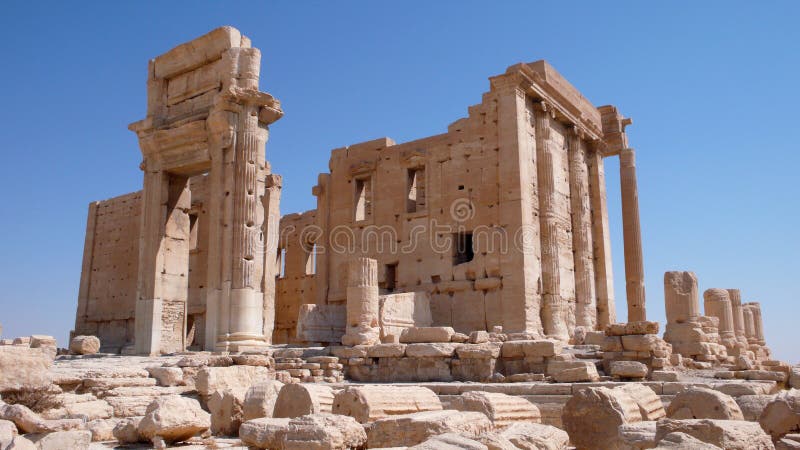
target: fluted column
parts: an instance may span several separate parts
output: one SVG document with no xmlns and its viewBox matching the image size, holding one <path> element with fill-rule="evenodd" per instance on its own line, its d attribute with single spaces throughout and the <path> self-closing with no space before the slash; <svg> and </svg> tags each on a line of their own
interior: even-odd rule
<svg viewBox="0 0 800 450">
<path fill-rule="evenodd" d="M 742 344 L 746 346 L 747 344 L 747 340 L 745 332 L 743 311 L 741 299 L 741 293 L 739 289 L 727 289 L 728 291 L 732 307 L 734 331 L 737 340 Z"/>
<path fill-rule="evenodd" d="M 750 304 L 745 303 L 742 308 L 743 312 L 743 319 L 746 337 L 749 344 L 757 344 L 757 337 L 755 329 L 755 323 L 754 318 L 753 309 Z"/>
<path fill-rule="evenodd" d="M 616 311 L 614 297 L 611 246 L 603 156 L 600 150 L 593 146 L 591 152 L 587 155 L 589 171 L 589 184 L 591 204 L 592 224 L 592 240 L 594 257 L 593 261 L 594 265 L 597 318 L 597 328 L 603 330 L 609 324 L 616 322 Z"/>
<path fill-rule="evenodd" d="M 627 301 L 628 309 L 628 321 L 630 322 L 646 320 L 644 274 L 642 245 L 635 160 L 634 150 L 627 148 L 620 151 L 620 176 L 622 204 L 624 252 Z"/>
<path fill-rule="evenodd" d="M 733 316 L 731 304 L 727 290 L 723 289 L 714 288 L 704 291 L 704 305 L 705 315 L 719 318 L 719 334 L 721 342 L 730 350 L 733 350 L 737 342 L 735 336 L 733 322 Z"/>
<path fill-rule="evenodd" d="M 586 149 L 582 142 L 581 136 L 577 128 L 574 128 L 568 137 L 569 177 L 571 206 L 574 265 L 576 300 L 576 325 L 594 329 L 597 322 L 597 315 L 594 274 L 591 213 L 588 169 L 586 155 Z"/>
<path fill-rule="evenodd" d="M 542 309 L 542 318 L 545 334 L 563 340 L 569 340 L 569 335 L 565 319 L 565 307 L 560 290 L 560 273 L 558 249 L 558 226 L 555 208 L 556 198 L 554 175 L 555 177 L 554 155 L 555 149 L 550 140 L 550 123 L 553 111 L 551 106 L 542 101 L 535 112 L 535 131 L 539 196 L 539 213 L 540 219 L 543 302 Z"/>
<path fill-rule="evenodd" d="M 692 322 L 696 322 L 699 316 L 698 285 L 696 276 L 693 272 L 685 271 L 672 271 L 665 273 L 664 280 L 665 304 L 668 329 L 670 324 L 680 324 Z"/>
<path fill-rule="evenodd" d="M 347 314 L 347 323 L 346 332 L 342 339 L 343 345 L 370 345 L 379 343 L 380 334 L 379 321 L 379 290 L 378 283 L 377 260 L 364 257 L 355 257 L 348 263 L 348 280 L 346 310 Z"/>
<path fill-rule="evenodd" d="M 262 289 L 264 301 L 263 308 L 263 332 L 268 343 L 272 343 L 272 335 L 274 330 L 275 310 L 275 300 L 276 276 L 279 275 L 280 268 L 277 261 L 277 255 L 279 242 L 280 202 L 282 187 L 282 176 L 274 174 L 266 175 L 265 191 L 262 201 L 264 216 L 262 231 L 264 238 L 264 250 L 263 254 L 264 262 Z"/>
<path fill-rule="evenodd" d="M 756 343 L 761 346 L 766 345 L 761 308 L 759 302 L 749 302 L 750 307 L 753 314 L 754 330 L 754 334 L 756 339 Z"/>
</svg>

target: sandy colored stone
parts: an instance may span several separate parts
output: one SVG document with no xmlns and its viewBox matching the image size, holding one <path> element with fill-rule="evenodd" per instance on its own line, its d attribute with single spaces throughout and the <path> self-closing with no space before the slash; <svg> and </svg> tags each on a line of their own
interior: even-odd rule
<svg viewBox="0 0 800 450">
<path fill-rule="evenodd" d="M 462 394 L 451 401 L 449 407 L 461 411 L 473 411 L 482 413 L 490 419 L 496 429 L 503 429 L 519 422 L 532 423 L 541 423 L 541 415 L 539 408 L 524 398 L 498 393 L 479 391 L 470 391 Z"/>
<path fill-rule="evenodd" d="M 617 440 L 611 448 L 627 450 L 653 448 L 656 444 L 656 421 L 644 421 L 630 424 L 626 424 L 619 426 Z"/>
<path fill-rule="evenodd" d="M 278 418 L 291 418 L 298 417 L 310 414 L 327 413 L 331 413 L 334 400 L 334 393 L 331 387 L 324 385 L 303 383 L 301 384 L 286 384 L 281 388 L 275 403 L 273 417 Z"/>
<path fill-rule="evenodd" d="M 150 376 L 156 379 L 159 386 L 163 386 L 167 387 L 172 386 L 179 386 L 185 384 L 183 370 L 178 367 L 149 367 L 147 369 Z"/>
<path fill-rule="evenodd" d="M 678 432 L 687 434 L 703 442 L 708 443 L 727 450 L 773 450 L 774 446 L 770 438 L 757 423 L 737 420 L 687 419 L 676 420 L 670 419 L 662 419 L 657 422 L 656 442 L 660 442 L 664 437 L 672 433 Z"/>
<path fill-rule="evenodd" d="M 450 343 L 416 343 L 414 344 L 408 344 L 405 351 L 406 356 L 418 358 L 431 357 L 452 357 L 460 344 Z"/>
<path fill-rule="evenodd" d="M 54 419 L 48 420 L 35 413 L 25 406 L 17 404 L 13 405 L 9 405 L 0 401 L 0 419 L 13 422 L 22 433 L 48 433 L 58 431 L 69 431 L 81 428 L 85 425 L 83 419 Z"/>
<path fill-rule="evenodd" d="M 66 449 L 75 450 L 87 450 L 92 440 L 92 433 L 87 430 L 73 430 L 71 431 L 60 431 L 44 434 L 34 434 L 26 435 L 27 438 L 36 445 L 37 450 L 62 450 Z"/>
<path fill-rule="evenodd" d="M 380 309 L 377 264 L 375 259 L 363 257 L 351 258 L 348 264 L 347 295 L 347 321 L 345 334 L 342 338 L 342 344 L 347 346 L 358 345 L 371 345 L 380 343 Z"/>
<path fill-rule="evenodd" d="M 642 418 L 638 404 L 625 392 L 621 390 L 614 390 L 602 387 L 584 389 L 572 395 L 565 405 L 562 412 L 562 420 L 564 428 L 569 435 L 571 441 L 579 450 L 584 449 L 612 448 L 617 439 L 617 430 L 620 425 L 641 422 Z"/>
<path fill-rule="evenodd" d="M 612 377 L 625 378 L 642 379 L 647 377 L 649 370 L 645 364 L 635 361 L 612 361 L 609 366 Z"/>
<path fill-rule="evenodd" d="M 411 327 L 403 330 L 400 336 L 400 342 L 409 344 L 414 343 L 448 343 L 455 332 L 452 327 Z"/>
<path fill-rule="evenodd" d="M 629 395 L 638 406 L 643 421 L 654 421 L 664 417 L 667 415 L 663 404 L 660 397 L 650 387 L 637 383 L 627 383 L 613 389 L 622 391 Z"/>
<path fill-rule="evenodd" d="M 244 398 L 243 412 L 245 421 L 257 418 L 269 418 L 273 416 L 275 405 L 278 395 L 284 384 L 276 380 L 259 382 L 248 389 Z"/>
<path fill-rule="evenodd" d="M 442 405 L 437 395 L 427 387 L 411 386 L 366 385 L 346 388 L 335 395 L 332 412 L 353 417 L 360 423 L 368 423 L 388 416 L 408 414 L 417 412 L 442 410 Z"/>
<path fill-rule="evenodd" d="M 744 419 L 748 421 L 758 421 L 766 406 L 775 399 L 775 395 L 757 394 L 748 394 L 735 397 L 735 400 L 741 409 Z"/>
<path fill-rule="evenodd" d="M 654 448 L 661 450 L 673 449 L 688 450 L 721 450 L 720 447 L 701 441 L 688 434 L 679 432 L 672 432 L 663 437 Z"/>
<path fill-rule="evenodd" d="M 138 427 L 139 434 L 145 438 L 152 440 L 158 437 L 169 443 L 184 441 L 207 430 L 211 425 L 211 416 L 201 408 L 199 403 L 195 400 L 178 396 L 166 396 L 155 399 L 149 406 Z"/>
<path fill-rule="evenodd" d="M 777 439 L 787 434 L 800 431 L 800 390 L 792 389 L 777 394 L 773 400 L 767 404 L 757 421 L 761 426 L 773 439 Z"/>
<path fill-rule="evenodd" d="M 569 438 L 568 434 L 564 431 L 553 426 L 544 424 L 523 422 L 518 422 L 511 425 L 499 433 L 501 438 L 506 440 L 511 443 L 514 447 L 523 450 L 565 450 L 568 448 Z"/>
<path fill-rule="evenodd" d="M 385 417 L 374 422 L 367 431 L 369 448 L 407 446 L 418 444 L 433 436 L 450 432 L 474 436 L 491 429 L 491 423 L 485 415 L 475 412 L 463 412 L 452 410 L 444 410 L 440 411 L 427 411 L 409 414 Z"/>
<path fill-rule="evenodd" d="M 667 417 L 674 419 L 707 419 L 730 420 L 745 420 L 742 412 L 735 400 L 730 396 L 716 390 L 699 387 L 695 387 L 678 393 L 672 400 L 667 410 Z"/>
<path fill-rule="evenodd" d="M 593 362 L 585 361 L 557 361 L 551 360 L 547 365 L 547 374 L 552 376 L 553 380 L 560 383 L 582 382 L 597 381 L 599 377 L 596 366 Z"/>
<path fill-rule="evenodd" d="M 215 391 L 210 397 L 207 403 L 207 408 L 211 415 L 211 432 L 215 435 L 235 436 L 238 432 L 239 427 L 244 420 L 243 405 L 245 397 L 246 391 L 242 389 L 232 390 Z"/>
<path fill-rule="evenodd" d="M 39 450 L 37 446 L 30 440 L 25 436 L 19 435 L 14 437 L 11 443 L 5 450 Z"/>
<path fill-rule="evenodd" d="M 487 450 L 487 446 L 480 442 L 455 433 L 445 433 L 430 438 L 419 444 L 409 447 L 408 450 Z"/>
<path fill-rule="evenodd" d="M 291 419 L 283 430 L 279 433 L 281 448 L 285 450 L 305 450 L 310 449 L 331 450 L 363 448 L 367 441 L 367 435 L 362 425 L 352 418 L 347 416 L 322 413 L 324 414 L 313 414 Z"/>
<path fill-rule="evenodd" d="M 0 449 L 5 449 L 12 441 L 14 437 L 18 435 L 18 431 L 16 426 L 13 422 L 6 420 L 0 419 Z"/>
<path fill-rule="evenodd" d="M 50 385 L 51 379 L 49 371 L 53 360 L 40 348 L 35 349 L 17 346 L 0 346 L 0 391 L 43 389 Z"/>
<path fill-rule="evenodd" d="M 110 441 L 115 439 L 113 433 L 114 428 L 124 419 L 114 418 L 108 419 L 97 419 L 87 422 L 87 429 L 92 433 L 92 442 L 103 441 Z"/>
<path fill-rule="evenodd" d="M 133 417 L 131 418 L 127 418 L 120 421 L 114 426 L 112 433 L 115 439 L 122 444 L 134 443 L 147 440 L 139 434 L 139 425 L 143 417 Z"/>
<path fill-rule="evenodd" d="M 196 382 L 197 391 L 204 396 L 209 396 L 215 392 L 226 390 L 245 390 L 256 383 L 273 379 L 272 375 L 267 367 L 251 366 L 231 366 L 227 367 L 205 367 L 201 368 L 197 375 Z"/>
<path fill-rule="evenodd" d="M 98 353 L 101 345 L 99 338 L 95 336 L 89 336 L 81 335 L 73 337 L 70 342 L 69 349 L 70 353 L 78 355 L 88 355 Z"/>
<path fill-rule="evenodd" d="M 239 431 L 239 436 L 243 443 L 246 445 L 262 449 L 280 449 L 280 434 L 288 425 L 290 418 L 257 418 L 248 420 L 241 425 Z"/>
</svg>

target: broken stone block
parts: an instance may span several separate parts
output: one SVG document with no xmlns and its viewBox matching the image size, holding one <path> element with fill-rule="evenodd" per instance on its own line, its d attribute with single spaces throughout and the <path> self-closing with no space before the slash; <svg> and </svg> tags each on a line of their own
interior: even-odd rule
<svg viewBox="0 0 800 450">
<path fill-rule="evenodd" d="M 648 373 L 648 369 L 645 364 L 635 361 L 612 361 L 609 366 L 611 375 L 618 378 L 635 379 L 643 379 L 647 377 Z"/>
<path fill-rule="evenodd" d="M 477 330 L 471 332 L 469 336 L 468 342 L 471 344 L 479 344 L 484 343 L 489 341 L 489 333 L 484 330 Z"/>
<path fill-rule="evenodd" d="M 586 449 L 613 448 L 617 439 L 618 427 L 625 424 L 641 422 L 642 418 L 638 404 L 625 392 L 621 390 L 614 390 L 603 387 L 581 389 L 567 401 L 562 411 L 562 420 L 564 428 L 569 435 L 571 441 L 579 450 Z"/>
<path fill-rule="evenodd" d="M 656 447 L 652 447 L 657 450 L 723 450 L 716 446 L 703 442 L 685 433 L 677 432 L 673 432 L 665 436 L 658 442 Z"/>
<path fill-rule="evenodd" d="M 434 436 L 421 443 L 408 448 L 408 450 L 487 450 L 487 446 L 480 442 L 455 433 L 446 433 L 440 435 Z"/>
<path fill-rule="evenodd" d="M 646 321 L 633 321 L 633 322 L 609 324 L 606 328 L 606 335 L 611 336 L 639 335 L 652 334 L 658 334 L 659 328 L 658 322 Z"/>
<path fill-rule="evenodd" d="M 407 345 L 403 344 L 386 343 L 384 344 L 377 344 L 372 346 L 367 349 L 367 356 L 371 358 L 388 358 L 386 357 L 398 358 L 404 356 Z"/>
<path fill-rule="evenodd" d="M 484 359 L 499 358 L 501 351 L 501 345 L 498 343 L 487 343 L 480 344 L 465 344 L 461 345 L 456 348 L 456 353 L 460 359 Z"/>
<path fill-rule="evenodd" d="M 730 420 L 744 420 L 742 412 L 735 400 L 730 396 L 721 392 L 706 388 L 698 387 L 694 387 L 678 393 L 673 399 L 667 409 L 667 417 L 674 419 L 707 419 Z"/>
<path fill-rule="evenodd" d="M 424 411 L 431 411 L 442 410 L 442 406 L 438 396 L 430 389 L 417 386 L 394 386 L 366 385 L 349 387 L 335 394 L 332 413 L 353 417 L 360 423 L 369 423 L 387 416 L 400 415 Z"/>
<path fill-rule="evenodd" d="M 625 351 L 650 352 L 654 350 L 658 347 L 661 340 L 656 334 L 642 334 L 640 335 L 626 335 L 621 337 L 623 349 Z"/>
<path fill-rule="evenodd" d="M 0 401 L 0 419 L 13 422 L 22 433 L 48 433 L 58 431 L 68 431 L 81 428 L 84 424 L 83 419 L 54 419 L 48 420 L 44 419 L 25 406 L 17 404 L 13 405 L 9 405 Z"/>
<path fill-rule="evenodd" d="M 253 419 L 266 417 L 268 418 L 273 417 L 274 410 L 278 395 L 284 384 L 276 380 L 271 380 L 258 383 L 249 388 L 244 399 L 243 412 L 245 421 Z"/>
<path fill-rule="evenodd" d="M 455 331 L 452 327 L 410 327 L 403 330 L 400 336 L 400 343 L 449 343 Z"/>
<path fill-rule="evenodd" d="M 100 340 L 95 336 L 74 336 L 70 342 L 69 349 L 70 353 L 77 355 L 89 355 L 98 353 L 101 345 Z"/>
<path fill-rule="evenodd" d="M 74 430 L 70 431 L 60 431 L 44 434 L 30 434 L 25 437 L 35 444 L 37 450 L 61 450 L 70 449 L 79 450 L 88 449 L 92 439 L 91 431 L 86 430 Z"/>
<path fill-rule="evenodd" d="M 0 449 L 4 449 L 11 444 L 14 437 L 18 435 L 18 431 L 16 426 L 13 422 L 6 420 L 0 419 Z"/>
<path fill-rule="evenodd" d="M 364 427 L 351 417 L 332 414 L 313 414 L 291 419 L 284 429 L 279 433 L 280 445 L 283 450 L 305 450 L 309 449 L 330 450 L 363 448 L 368 440 Z"/>
<path fill-rule="evenodd" d="M 296 384 L 287 384 L 282 387 L 277 397 L 274 409 L 273 417 L 278 418 L 291 418 L 298 417 L 310 414 L 331 413 L 334 399 L 334 394 L 332 388 L 326 385 L 303 383 Z"/>
<path fill-rule="evenodd" d="M 461 344 L 449 343 L 418 343 L 414 344 L 409 344 L 406 348 L 405 354 L 409 357 L 421 358 L 430 357 L 451 357 L 454 355 L 456 348 Z"/>
<path fill-rule="evenodd" d="M 147 439 L 140 435 L 138 430 L 142 417 L 135 417 L 133 418 L 127 418 L 122 420 L 117 423 L 112 431 L 114 437 L 120 444 L 136 443 Z"/>
<path fill-rule="evenodd" d="M 170 386 L 179 386 L 185 384 L 183 370 L 178 367 L 149 367 L 147 370 L 151 377 L 156 379 L 159 386 L 169 387 Z"/>
<path fill-rule="evenodd" d="M 626 424 L 619 426 L 617 444 L 612 448 L 619 449 L 646 449 L 655 447 L 656 443 L 656 421 L 644 421 L 639 423 Z"/>
<path fill-rule="evenodd" d="M 553 426 L 536 423 L 518 422 L 511 425 L 499 433 L 501 438 L 511 443 L 514 448 L 525 450 L 565 450 L 568 448 L 569 438 L 568 434 L 564 431 Z M 494 450 L 490 445 L 490 449 Z"/>
<path fill-rule="evenodd" d="M 547 374 L 551 376 L 555 382 L 561 383 L 584 382 L 590 382 L 599 380 L 599 376 L 594 362 L 584 361 L 551 361 L 547 365 Z"/>
<path fill-rule="evenodd" d="M 735 398 L 735 400 L 741 409 L 744 419 L 748 421 L 758 421 L 766 406 L 775 399 L 775 395 L 755 394 L 750 394 L 746 395 L 741 395 Z"/>
<path fill-rule="evenodd" d="M 757 423 L 737 420 L 687 419 L 676 420 L 670 419 L 662 419 L 657 422 L 656 442 L 660 442 L 666 435 L 677 432 L 687 434 L 703 442 L 708 443 L 727 450 L 773 450 L 774 446 L 770 438 Z"/>
<path fill-rule="evenodd" d="M 279 449 L 281 444 L 281 438 L 280 434 L 288 425 L 290 418 L 260 418 L 247 421 L 240 426 L 239 433 L 239 437 L 245 445 L 261 449 Z"/>
<path fill-rule="evenodd" d="M 256 383 L 273 379 L 272 375 L 267 367 L 249 366 L 230 366 L 228 367 L 204 367 L 199 370 L 196 379 L 196 389 L 200 395 L 207 397 L 218 391 L 231 390 L 245 390 Z"/>
<path fill-rule="evenodd" d="M 430 411 L 386 417 L 373 422 L 367 432 L 369 448 L 386 447 L 411 446 L 421 443 L 433 436 L 451 432 L 471 436 L 475 436 L 492 428 L 491 422 L 485 415 L 475 412 L 463 412 L 452 410 L 443 410 L 441 411 Z"/>
<path fill-rule="evenodd" d="M 155 399 L 148 407 L 144 416 L 138 426 L 138 431 L 141 436 L 151 441 L 157 438 L 162 438 L 166 443 L 182 442 L 209 429 L 211 425 L 211 416 L 203 410 L 197 400 L 184 397 L 170 395 Z"/>
<path fill-rule="evenodd" d="M 235 436 L 238 432 L 239 427 L 244 420 L 243 407 L 245 391 L 238 389 L 236 390 L 229 390 L 217 391 L 212 394 L 207 403 L 208 410 L 211 414 L 211 432 L 215 435 Z"/>
<path fill-rule="evenodd" d="M 660 397 L 649 387 L 642 384 L 634 383 L 627 383 L 613 389 L 622 391 L 629 395 L 638 406 L 643 421 L 654 421 L 664 417 L 667 415 Z"/>
<path fill-rule="evenodd" d="M 29 390 L 36 390 L 48 387 L 51 383 L 50 368 L 52 364 L 52 359 L 48 357 L 42 349 L 38 348 L 34 349 L 26 347 L 14 346 L 0 346 L 0 393 L 6 391 Z"/>
<path fill-rule="evenodd" d="M 761 426 L 772 438 L 776 440 L 789 433 L 795 433 L 800 431 L 800 390 L 793 389 L 777 394 L 773 400 L 767 404 L 759 418 L 758 421 Z"/>
<path fill-rule="evenodd" d="M 488 417 L 496 429 L 502 429 L 519 422 L 541 423 L 541 414 L 538 407 L 524 398 L 505 394 L 480 391 L 469 391 L 453 399 L 449 407 L 461 411 L 473 411 L 482 413 Z"/>
</svg>

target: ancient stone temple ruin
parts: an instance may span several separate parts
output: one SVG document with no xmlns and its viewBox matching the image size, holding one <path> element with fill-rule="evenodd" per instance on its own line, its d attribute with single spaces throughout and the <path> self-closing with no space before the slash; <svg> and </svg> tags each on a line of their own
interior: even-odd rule
<svg viewBox="0 0 800 450">
<path fill-rule="evenodd" d="M 630 123 L 614 106 L 595 107 L 545 61 L 514 65 L 490 80 L 488 92 L 443 134 L 399 144 L 386 137 L 335 149 L 312 191 L 317 209 L 280 216 L 280 196 L 284 185 L 267 161 L 266 145 L 271 125 L 283 116 L 279 101 L 259 89 L 260 53 L 240 31 L 224 26 L 150 60 L 147 75 L 147 113 L 129 127 L 138 137 L 142 154 L 143 190 L 90 204 L 75 327 L 68 349 L 58 349 L 55 337 L 37 335 L 0 340 L 0 448 L 83 449 L 149 442 L 158 449 L 188 441 L 192 448 L 341 449 L 387 448 L 432 449 L 775 449 L 800 448 L 800 390 L 800 368 L 772 358 L 766 343 L 760 305 L 735 288 L 709 288 L 700 295 L 697 275 L 684 270 L 664 274 L 665 330 L 646 316 L 642 243 L 634 153 L 624 131 Z M 615 312 L 604 161 L 619 156 L 628 322 L 618 322 Z"/>
</svg>

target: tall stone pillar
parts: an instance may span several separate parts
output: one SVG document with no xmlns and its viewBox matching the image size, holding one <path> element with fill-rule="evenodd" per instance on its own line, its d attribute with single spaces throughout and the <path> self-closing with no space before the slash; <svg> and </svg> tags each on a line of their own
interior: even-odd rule
<svg viewBox="0 0 800 450">
<path fill-rule="evenodd" d="M 745 332 L 743 311 L 741 299 L 741 293 L 739 289 L 727 289 L 732 306 L 734 331 L 737 340 L 741 345 L 747 346 L 747 340 Z"/>
<path fill-rule="evenodd" d="M 594 272 L 592 235 L 591 208 L 589 189 L 589 179 L 585 145 L 577 128 L 573 128 L 568 137 L 569 177 L 572 218 L 574 266 L 576 299 L 576 325 L 594 329 L 597 323 L 597 313 Z"/>
<path fill-rule="evenodd" d="M 745 335 L 749 344 L 756 345 L 758 340 L 756 332 L 755 322 L 754 318 L 753 309 L 750 304 L 745 303 L 742 308 L 743 314 L 743 319 L 745 331 Z"/>
<path fill-rule="evenodd" d="M 565 306 L 561 295 L 559 257 L 558 252 L 558 224 L 555 209 L 556 202 L 554 153 L 556 150 L 550 141 L 551 123 L 554 112 L 551 106 L 544 102 L 540 102 L 534 116 L 535 120 L 535 130 L 539 200 L 539 208 L 541 243 L 542 289 L 543 293 L 542 318 L 544 330 L 546 335 L 565 341 L 569 339 L 569 332 L 566 325 Z"/>
<path fill-rule="evenodd" d="M 725 289 L 712 288 L 704 291 L 704 303 L 705 315 L 719 318 L 719 334 L 721 342 L 730 350 L 735 349 L 737 342 L 735 336 L 733 321 L 733 313 L 728 293 Z"/>
<path fill-rule="evenodd" d="M 628 148 L 620 150 L 620 176 L 622 205 L 624 252 L 626 287 L 628 310 L 628 322 L 646 321 L 644 274 L 643 257 L 639 211 L 638 194 L 635 161 L 635 154 L 633 149 Z"/>
<path fill-rule="evenodd" d="M 765 346 L 766 344 L 763 326 L 763 322 L 761 308 L 759 302 L 749 302 L 753 317 L 754 328 L 754 332 L 756 343 L 761 346 Z"/>
<path fill-rule="evenodd" d="M 263 265 L 264 271 L 262 279 L 263 303 L 263 332 L 267 342 L 271 343 L 274 329 L 275 313 L 275 298 L 276 278 L 279 274 L 280 268 L 278 260 L 280 209 L 279 210 L 282 187 L 282 176 L 274 174 L 266 175 L 265 184 L 265 192 L 262 198 L 262 206 L 264 213 L 264 219 L 262 227 L 262 233 L 264 237 Z"/>
<path fill-rule="evenodd" d="M 591 202 L 592 226 L 592 240 L 593 244 L 597 317 L 597 328 L 603 330 L 608 325 L 616 322 L 616 313 L 614 297 L 611 245 L 609 225 L 603 155 L 598 149 L 593 148 L 588 157 L 590 198 Z"/>
<path fill-rule="evenodd" d="M 665 272 L 664 279 L 665 305 L 668 329 L 670 324 L 681 324 L 685 323 L 696 322 L 700 314 L 698 296 L 698 285 L 696 276 L 693 272 L 683 271 Z"/>
<path fill-rule="evenodd" d="M 371 345 L 380 343 L 379 305 L 379 294 L 377 264 L 375 259 L 363 257 L 355 257 L 348 263 L 348 276 L 347 299 L 346 303 L 347 319 L 346 333 L 342 338 L 342 345 Z"/>
</svg>

